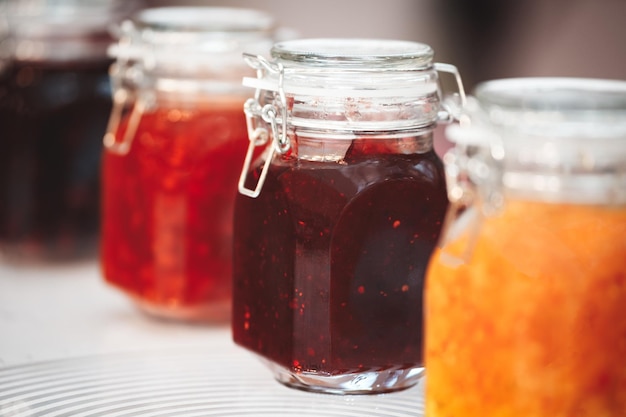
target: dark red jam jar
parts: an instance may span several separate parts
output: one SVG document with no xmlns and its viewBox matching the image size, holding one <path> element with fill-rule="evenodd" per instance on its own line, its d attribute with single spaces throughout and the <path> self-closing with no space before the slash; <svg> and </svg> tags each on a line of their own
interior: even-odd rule
<svg viewBox="0 0 626 417">
<path fill-rule="evenodd" d="M 425 268 L 438 239 L 448 203 L 442 162 L 433 150 L 433 130 L 438 122 L 451 116 L 442 105 L 437 70 L 456 73 L 456 67 L 432 63 L 433 51 L 428 45 L 410 42 L 374 40 L 309 39 L 276 43 L 272 49 L 272 61 L 248 55 L 245 60 L 257 70 L 258 78 L 244 80 L 244 84 L 256 88 L 256 96 L 245 103 L 250 144 L 236 199 L 234 231 L 234 295 L 232 328 L 235 342 L 261 356 L 279 381 L 291 387 L 330 393 L 377 393 L 403 389 L 416 384 L 423 374 L 422 341 L 422 293 Z M 264 153 L 253 161 L 254 152 L 264 146 Z"/>
<path fill-rule="evenodd" d="M 9 261 L 68 260 L 95 256 L 99 229 L 99 181 L 101 144 L 111 106 L 108 70 L 110 63 L 106 50 L 111 41 L 109 27 L 127 14 L 133 7 L 133 1 L 113 0 L 96 0 L 88 2 L 72 0 L 50 2 L 17 0 L 6 3 L 0 11 L 0 33 L 5 22 L 7 36 L 0 43 L 0 255 Z"/>
<path fill-rule="evenodd" d="M 101 261 L 105 280 L 128 295 L 142 310 L 161 318 L 207 322 L 226 322 L 230 317 L 231 298 L 232 230 L 234 204 L 241 163 L 248 144 L 246 122 L 243 107 L 248 92 L 241 84 L 241 78 L 255 73 L 241 59 L 244 50 L 267 54 L 273 42 L 273 18 L 255 10 L 202 7 L 166 7 L 143 10 L 122 25 L 120 40 L 111 50 L 117 61 L 112 68 L 115 104 L 104 141 Z"/>
</svg>

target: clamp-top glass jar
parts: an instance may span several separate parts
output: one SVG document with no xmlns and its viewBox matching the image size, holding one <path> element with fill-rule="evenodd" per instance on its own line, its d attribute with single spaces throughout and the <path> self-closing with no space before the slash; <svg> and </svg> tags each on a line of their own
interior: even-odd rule
<svg viewBox="0 0 626 417">
<path fill-rule="evenodd" d="M 626 81 L 530 78 L 492 81 L 479 85 L 460 126 L 448 127 L 448 135 L 457 145 L 444 159 L 449 177 L 448 187 L 452 209 L 443 234 L 443 248 L 434 254 L 427 276 L 426 303 L 426 364 L 428 371 L 426 405 L 428 417 L 520 416 L 531 417 L 622 417 L 626 409 L 626 182 Z"/>
<path fill-rule="evenodd" d="M 241 85 L 242 77 L 253 72 L 241 60 L 242 51 L 268 52 L 273 42 L 273 18 L 255 10 L 200 7 L 168 7 L 144 10 L 123 24 L 119 43 L 111 50 L 117 61 L 112 68 L 114 88 L 114 107 L 105 139 L 102 233 L 102 266 L 105 279 L 131 296 L 143 310 L 162 317 L 199 321 L 223 321 L 229 317 L 231 294 L 232 217 L 240 164 L 248 142 L 243 106 L 246 92 Z"/>
<path fill-rule="evenodd" d="M 283 384 L 308 390 L 332 393 L 375 393 L 402 389 L 414 385 L 422 375 L 422 282 L 427 261 L 438 239 L 447 204 L 443 165 L 433 149 L 433 130 L 438 121 L 450 118 L 441 103 L 437 69 L 456 73 L 455 67 L 433 63 L 433 50 L 427 45 L 405 41 L 342 39 L 307 39 L 277 43 L 272 49 L 273 61 L 247 55 L 247 62 L 259 72 L 256 79 L 244 79 L 244 84 L 256 88 L 256 96 L 246 102 L 250 143 L 237 197 L 235 219 L 233 333 L 235 342 L 260 355 Z M 251 163 L 256 148 L 265 147 L 264 155 Z"/>
<path fill-rule="evenodd" d="M 117 23 L 132 11 L 137 2 L 122 0 L 61 0 L 52 2 L 43 0 L 10 0 L 0 2 L 0 33 L 5 27 L 8 35 L 4 40 L 0 37 L 0 252 L 10 261 L 67 260 L 95 256 L 99 227 L 101 138 L 105 131 L 111 103 L 108 69 L 111 63 L 106 51 L 112 39 L 109 33 L 110 25 Z"/>
</svg>

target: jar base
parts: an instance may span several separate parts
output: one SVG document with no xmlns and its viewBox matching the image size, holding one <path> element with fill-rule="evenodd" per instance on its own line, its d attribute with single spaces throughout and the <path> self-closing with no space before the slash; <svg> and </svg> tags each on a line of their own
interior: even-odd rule
<svg viewBox="0 0 626 417">
<path fill-rule="evenodd" d="M 167 305 L 150 302 L 136 297 L 132 297 L 132 301 L 139 311 L 152 318 L 161 320 L 175 322 L 185 322 L 203 324 L 227 324 L 230 320 L 231 304 L 230 300 L 223 300 L 211 302 L 210 305 L 191 305 L 187 306 L 179 305 Z"/>
<path fill-rule="evenodd" d="M 371 395 L 399 391 L 413 387 L 425 376 L 425 367 L 379 369 L 359 372 L 334 375 L 305 371 L 295 372 L 275 363 L 262 358 L 263 362 L 268 366 L 273 373 L 276 380 L 288 387 L 311 392 L 340 395 Z"/>
<path fill-rule="evenodd" d="M 80 240 L 64 242 L 60 240 L 39 241 L 34 239 L 25 240 L 8 240 L 0 239 L 0 262 L 17 266 L 24 265 L 59 265 L 83 262 L 90 262 L 97 259 L 98 251 L 98 240 L 95 238 L 84 238 Z"/>
<path fill-rule="evenodd" d="M 230 302 L 216 302 L 209 306 L 173 306 L 159 305 L 141 300 L 134 299 L 135 304 L 140 311 L 151 317 L 166 321 L 172 321 L 196 323 L 219 324 L 226 324 L 230 319 Z"/>
</svg>

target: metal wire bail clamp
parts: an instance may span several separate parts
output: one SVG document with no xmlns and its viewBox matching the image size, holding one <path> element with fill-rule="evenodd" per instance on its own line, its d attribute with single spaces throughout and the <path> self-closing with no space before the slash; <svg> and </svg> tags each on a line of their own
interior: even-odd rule
<svg viewBox="0 0 626 417">
<path fill-rule="evenodd" d="M 111 152 L 118 155 L 125 155 L 129 152 L 141 118 L 146 109 L 150 104 L 145 101 L 138 93 L 131 91 L 128 87 L 124 85 L 124 81 L 129 79 L 129 73 L 133 73 L 134 67 L 128 55 L 122 55 L 118 61 L 112 64 L 109 71 L 109 75 L 111 82 L 113 107 L 111 113 L 103 139 L 103 144 L 106 149 Z M 126 21 L 122 23 L 121 30 L 124 35 L 121 37 L 119 43 L 120 49 L 130 48 L 133 42 L 130 33 L 132 29 L 132 22 Z M 132 108 L 124 135 L 121 141 L 117 141 L 117 133 L 123 118 L 124 110 L 130 105 Z"/>
<path fill-rule="evenodd" d="M 444 63 L 434 63 L 433 66 L 436 72 L 442 72 L 451 74 L 454 78 L 456 83 L 458 92 L 453 95 L 459 97 L 460 101 L 460 105 L 459 108 L 453 108 L 444 98 L 439 84 L 438 83 L 437 94 L 443 110 L 439 112 L 439 122 L 449 123 L 456 120 L 458 121 L 465 106 L 466 108 L 467 100 L 463 83 L 457 67 L 453 65 Z"/>
<path fill-rule="evenodd" d="M 272 63 L 261 56 L 248 54 L 244 54 L 244 59 L 249 66 L 256 70 L 258 79 L 263 79 L 267 73 L 277 74 L 278 78 L 277 90 L 280 101 L 281 125 L 279 130 L 277 118 L 278 111 L 272 103 L 261 105 L 261 88 L 256 89 L 254 98 L 248 99 L 244 105 L 249 140 L 249 144 L 238 184 L 238 191 L 243 195 L 254 198 L 259 196 L 267 175 L 271 161 L 275 152 L 284 153 L 290 149 L 290 143 L 287 133 L 287 102 L 284 90 L 284 69 L 281 63 Z M 265 146 L 269 140 L 273 141 L 254 189 L 246 187 L 245 183 L 252 161 L 253 154 L 256 147 Z M 271 130 L 271 139 L 267 127 L 268 123 Z"/>
</svg>

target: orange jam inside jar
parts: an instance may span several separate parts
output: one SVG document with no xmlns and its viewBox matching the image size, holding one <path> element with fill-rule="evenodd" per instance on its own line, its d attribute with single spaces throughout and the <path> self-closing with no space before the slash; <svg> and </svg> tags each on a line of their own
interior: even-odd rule
<svg viewBox="0 0 626 417">
<path fill-rule="evenodd" d="M 457 143 L 455 150 L 444 158 L 450 180 L 448 184 L 453 208 L 449 212 L 441 248 L 436 251 L 427 271 L 425 356 L 427 369 L 426 408 L 428 417 L 515 417 L 623 417 L 626 410 L 626 232 L 626 82 L 572 79 L 523 79 L 494 81 L 480 85 L 476 90 L 477 107 L 470 111 L 470 127 L 449 130 L 451 139 Z"/>
<path fill-rule="evenodd" d="M 232 220 L 240 166 L 248 144 L 248 135 L 243 108 L 245 93 L 241 87 L 241 78 L 249 71 L 241 57 L 242 48 L 270 49 L 267 41 L 272 22 L 266 15 L 256 11 L 201 7 L 150 9 L 141 12 L 123 26 L 124 31 L 116 50 L 117 62 L 112 69 L 116 99 L 105 141 L 106 149 L 103 161 L 103 198 L 101 260 L 104 280 L 128 294 L 142 310 L 159 317 L 204 322 L 223 322 L 229 319 L 231 294 Z M 231 24 L 233 33 L 226 33 Z"/>
</svg>

